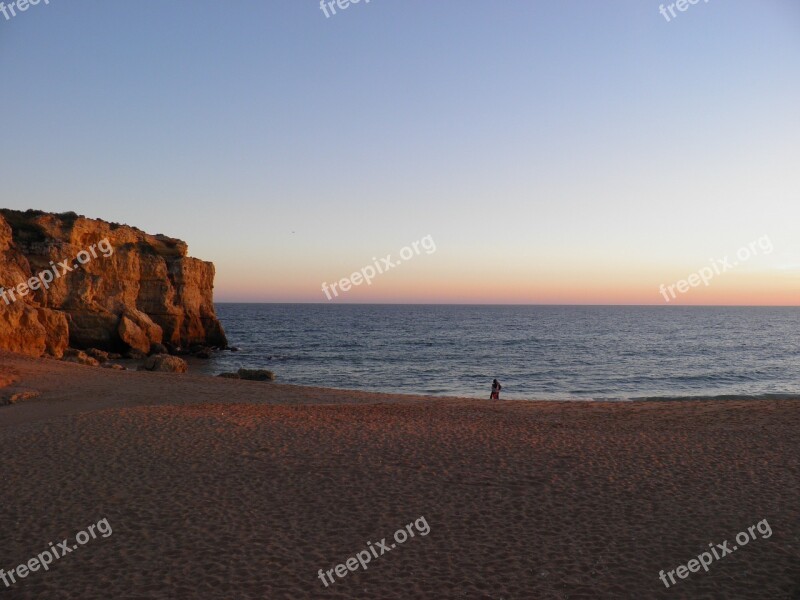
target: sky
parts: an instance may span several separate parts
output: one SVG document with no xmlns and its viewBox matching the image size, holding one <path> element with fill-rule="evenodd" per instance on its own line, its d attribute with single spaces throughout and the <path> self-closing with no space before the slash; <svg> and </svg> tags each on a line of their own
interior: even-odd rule
<svg viewBox="0 0 800 600">
<path fill-rule="evenodd" d="M 653 0 L 595 1 L 363 0 L 326 16 L 314 0 L 124 2 L 45 0 L 7 19 L 0 15 L 0 207 L 79 213 L 187 240 L 191 255 L 215 263 L 217 301 L 571 304 L 725 304 L 798 305 L 800 298 L 800 6 L 796 0 L 703 0 L 666 19 Z M 378 262 L 425 238 L 436 251 L 423 250 L 346 292 L 341 280 Z M 711 268 L 714 276 L 681 292 L 677 284 Z M 340 293 L 328 299 L 321 286 L 335 282 Z"/>
</svg>

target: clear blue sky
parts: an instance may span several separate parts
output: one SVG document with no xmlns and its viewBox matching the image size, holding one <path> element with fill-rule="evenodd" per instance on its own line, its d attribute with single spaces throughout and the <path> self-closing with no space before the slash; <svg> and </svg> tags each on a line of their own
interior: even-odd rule
<svg viewBox="0 0 800 600">
<path fill-rule="evenodd" d="M 326 18 L 316 2 L 307 0 L 127 2 L 49 0 L 0 23 L 0 88 L 4 102 L 0 117 L 0 206 L 76 212 L 186 239 L 193 255 L 217 264 L 217 299 L 322 301 L 320 282 L 339 278 L 428 234 L 435 238 L 437 249 L 350 293 L 344 301 L 469 301 L 660 302 L 655 287 L 678 279 L 761 236 L 770 235 L 776 251 L 751 262 L 696 300 L 713 302 L 800 297 L 800 4 L 795 0 L 702 0 L 668 23 L 651 0 L 574 1 L 371 0 Z"/>
</svg>

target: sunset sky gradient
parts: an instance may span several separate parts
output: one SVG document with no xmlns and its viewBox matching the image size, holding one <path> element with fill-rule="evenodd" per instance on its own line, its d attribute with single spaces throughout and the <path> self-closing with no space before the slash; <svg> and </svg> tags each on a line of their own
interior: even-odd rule
<svg viewBox="0 0 800 600">
<path fill-rule="evenodd" d="M 218 301 L 327 302 L 320 284 L 339 279 L 429 234 L 436 241 L 436 253 L 420 255 L 339 298 L 337 302 L 666 304 L 658 290 L 767 235 L 775 250 L 752 258 L 670 303 L 799 305 L 800 297 L 800 6 L 795 0 L 700 2 L 667 24 L 654 1 L 505 2 L 394 0 L 363 2 L 326 19 L 317 2 L 302 0 L 248 0 L 227 4 L 203 0 L 129 3 L 87 1 L 41 3 L 7 22 L 0 16 L 0 85 L 5 93 L 0 150 L 2 207 L 75 212 L 185 239 L 193 255 L 217 264 L 216 297 Z"/>
</svg>

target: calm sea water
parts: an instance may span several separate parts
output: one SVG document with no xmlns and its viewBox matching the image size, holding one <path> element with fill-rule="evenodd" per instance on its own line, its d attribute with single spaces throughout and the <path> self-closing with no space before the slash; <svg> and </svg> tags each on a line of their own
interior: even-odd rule
<svg viewBox="0 0 800 600">
<path fill-rule="evenodd" d="M 502 397 L 518 399 L 621 399 L 653 397 L 754 396 L 785 395 L 800 396 L 800 308 L 619 307 L 246 304 L 218 304 L 217 310 L 231 343 L 242 351 L 220 353 L 209 361 L 193 361 L 193 369 L 214 374 L 243 367 L 273 369 L 280 382 L 338 388 L 488 398 L 491 381 L 496 376 L 504 386 Z"/>
</svg>

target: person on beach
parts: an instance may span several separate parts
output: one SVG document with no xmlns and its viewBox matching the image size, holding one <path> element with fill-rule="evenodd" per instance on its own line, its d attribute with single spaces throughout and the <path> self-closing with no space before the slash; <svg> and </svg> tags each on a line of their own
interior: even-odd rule
<svg viewBox="0 0 800 600">
<path fill-rule="evenodd" d="M 497 379 L 494 379 L 492 385 L 490 399 L 493 400 L 499 400 L 499 395 L 501 388 L 502 390 L 502 386 Z"/>
</svg>

